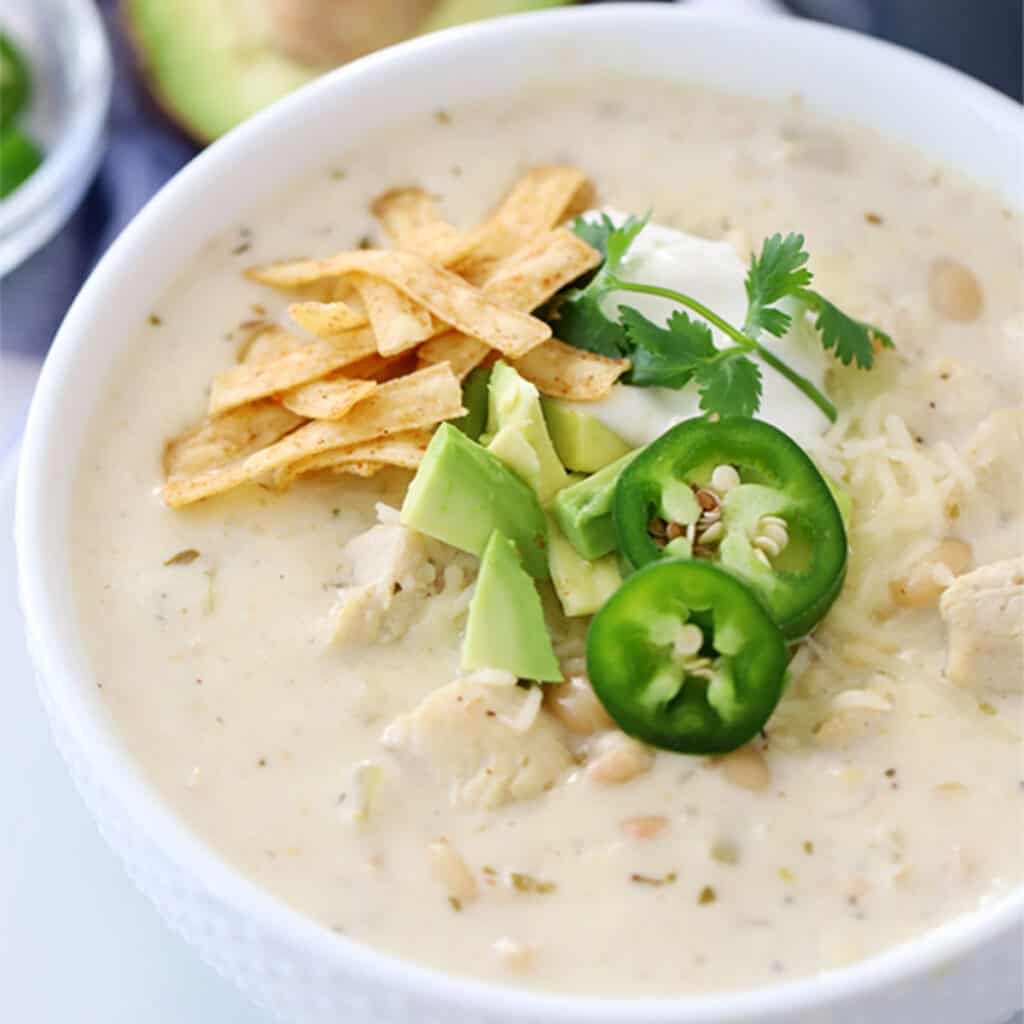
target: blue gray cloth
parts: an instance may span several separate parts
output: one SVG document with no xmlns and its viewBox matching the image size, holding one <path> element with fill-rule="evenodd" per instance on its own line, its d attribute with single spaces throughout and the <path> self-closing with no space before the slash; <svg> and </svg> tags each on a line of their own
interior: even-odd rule
<svg viewBox="0 0 1024 1024">
<path fill-rule="evenodd" d="M 2 280 L 3 322 L 3 349 L 8 353 L 42 359 L 74 295 L 101 254 L 150 197 L 196 153 L 196 147 L 173 128 L 140 88 L 129 50 L 117 28 L 113 0 L 102 0 L 101 4 L 115 60 L 115 85 L 109 122 L 109 143 L 96 179 L 76 213 L 55 238 Z"/>
</svg>

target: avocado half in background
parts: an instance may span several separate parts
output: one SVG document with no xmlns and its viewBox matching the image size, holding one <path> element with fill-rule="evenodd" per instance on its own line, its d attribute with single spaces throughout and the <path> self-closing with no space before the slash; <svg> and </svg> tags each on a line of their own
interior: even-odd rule
<svg viewBox="0 0 1024 1024">
<path fill-rule="evenodd" d="M 401 40 L 454 25 L 500 15 L 563 5 L 564 0 L 327 0 L 122 0 L 122 15 L 144 76 L 158 102 L 191 137 L 204 142 L 216 138 L 260 109 L 334 67 Z"/>
</svg>

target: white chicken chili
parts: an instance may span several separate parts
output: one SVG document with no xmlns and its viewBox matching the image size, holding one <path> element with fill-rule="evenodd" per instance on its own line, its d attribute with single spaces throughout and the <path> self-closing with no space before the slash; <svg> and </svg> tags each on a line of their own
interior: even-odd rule
<svg viewBox="0 0 1024 1024">
<path fill-rule="evenodd" d="M 1024 689 L 1024 507 L 1018 457 L 1024 440 L 1021 218 L 990 194 L 915 151 L 803 108 L 664 84 L 598 81 L 586 88 L 549 87 L 497 104 L 452 109 L 371 135 L 200 251 L 153 311 L 109 385 L 76 484 L 72 588 L 95 679 L 122 739 L 164 800 L 233 867 L 327 928 L 414 961 L 501 983 L 596 996 L 678 994 L 751 987 L 850 964 L 1008 894 L 1024 875 L 1021 697 Z M 573 220 L 651 214 L 617 268 L 618 279 L 699 300 L 741 340 L 676 300 L 613 288 L 589 306 L 581 334 L 579 293 L 611 267 L 608 242 Z M 704 462 L 655 479 L 644 455 L 694 423 L 713 437 Z M 646 639 L 619 665 L 593 651 L 642 605 Z M 776 234 L 791 291 L 765 278 L 757 310 L 745 280 Z M 654 478 L 654 494 L 630 537 L 611 507 Z M 752 441 L 725 438 L 735 419 L 753 425 Z M 651 580 L 668 593 L 626 605 Z M 668 614 L 680 586 L 690 604 Z"/>
</svg>

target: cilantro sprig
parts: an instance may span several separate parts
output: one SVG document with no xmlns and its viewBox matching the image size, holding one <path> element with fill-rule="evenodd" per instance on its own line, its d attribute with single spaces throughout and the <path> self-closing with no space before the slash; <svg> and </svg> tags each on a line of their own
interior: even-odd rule
<svg viewBox="0 0 1024 1024">
<path fill-rule="evenodd" d="M 695 382 L 702 410 L 710 414 L 752 416 L 760 409 L 762 386 L 761 368 L 749 356 L 753 354 L 792 383 L 833 422 L 837 414 L 833 403 L 810 381 L 761 343 L 761 336 L 783 337 L 793 321 L 790 313 L 778 306 L 783 300 L 794 299 L 815 317 L 813 323 L 824 348 L 845 364 L 869 370 L 874 364 L 875 343 L 891 349 L 891 338 L 877 327 L 851 317 L 810 287 L 813 276 L 807 265 L 809 259 L 802 234 L 774 235 L 764 241 L 760 253 L 753 256 L 744 282 L 748 305 L 742 327 L 734 326 L 695 298 L 672 289 L 623 280 L 617 275 L 630 246 L 647 222 L 647 218 L 630 217 L 618 228 L 605 214 L 596 220 L 577 219 L 572 230 L 604 255 L 604 261 L 588 281 L 561 294 L 544 313 L 564 342 L 612 358 L 628 357 L 633 365 L 625 382 L 634 386 L 680 388 Z M 619 305 L 617 319 L 605 314 L 605 296 L 614 291 L 638 292 L 668 299 L 698 315 L 696 319 L 681 309 L 674 311 L 663 326 L 654 323 L 633 307 Z M 712 341 L 711 325 L 719 329 L 733 344 L 717 348 Z"/>
<path fill-rule="evenodd" d="M 631 244 L 646 225 L 648 218 L 629 217 L 618 228 L 605 213 L 598 220 L 588 221 L 578 217 L 573 224 L 573 231 L 603 256 L 603 262 L 584 287 L 570 288 L 556 299 L 548 311 L 549 316 L 557 318 L 560 337 L 568 343 L 591 352 L 613 358 L 620 358 L 631 347 L 621 323 L 606 316 L 601 307 L 605 295 L 618 288 L 620 283 L 615 276 Z"/>
</svg>

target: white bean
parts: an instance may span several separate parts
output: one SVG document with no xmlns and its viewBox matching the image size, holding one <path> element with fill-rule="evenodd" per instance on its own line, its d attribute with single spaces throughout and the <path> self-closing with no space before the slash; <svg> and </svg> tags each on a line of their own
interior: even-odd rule
<svg viewBox="0 0 1024 1024">
<path fill-rule="evenodd" d="M 561 684 L 544 687 L 545 707 L 571 732 L 580 735 L 588 735 L 614 727 L 614 723 L 593 691 L 585 675 L 580 674 L 571 676 Z"/>
<path fill-rule="evenodd" d="M 614 785 L 626 783 L 650 770 L 654 760 L 652 752 L 645 746 L 622 733 L 616 731 L 601 738 L 598 747 L 598 755 L 588 764 L 587 775 L 593 782 L 603 785 Z"/>
<path fill-rule="evenodd" d="M 770 770 L 766 759 L 760 750 L 749 744 L 726 755 L 718 760 L 718 765 L 727 779 L 735 785 L 753 791 L 762 791 L 769 787 L 771 780 Z"/>
<path fill-rule="evenodd" d="M 646 815 L 629 818 L 623 821 L 621 827 L 626 836 L 634 840 L 648 840 L 656 837 L 663 832 L 668 825 L 668 819 L 662 815 Z"/>
<path fill-rule="evenodd" d="M 974 321 L 981 315 L 984 305 L 983 291 L 974 273 L 961 263 L 950 259 L 940 259 L 933 262 L 929 268 L 928 285 L 929 300 L 934 309 L 944 318 L 960 322 Z"/>
</svg>

